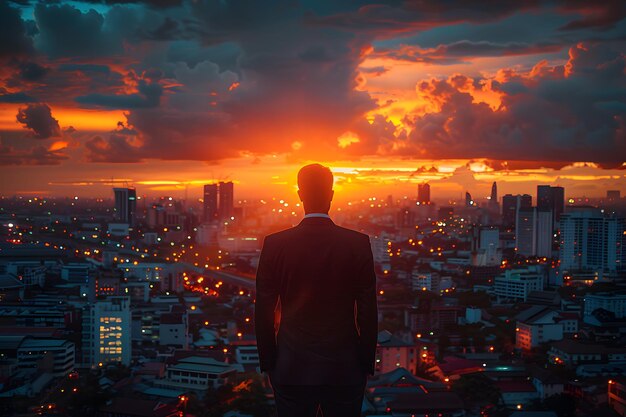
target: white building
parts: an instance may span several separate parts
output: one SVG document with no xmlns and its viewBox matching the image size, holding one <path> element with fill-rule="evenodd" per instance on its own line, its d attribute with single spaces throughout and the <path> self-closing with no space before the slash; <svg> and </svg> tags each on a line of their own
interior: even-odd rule
<svg viewBox="0 0 626 417">
<path fill-rule="evenodd" d="M 99 300 L 90 305 L 86 312 L 83 324 L 84 339 L 83 346 L 85 365 L 94 367 L 103 365 L 107 363 L 121 363 L 129 366 L 131 359 L 131 325 L 130 296 L 114 296 Z"/>
<path fill-rule="evenodd" d="M 613 293 L 597 293 L 595 294 L 586 294 L 584 300 L 584 309 L 583 320 L 587 323 L 592 316 L 592 313 L 597 309 L 603 309 L 614 313 L 616 318 L 619 319 L 626 317 L 626 293 L 619 294 Z"/>
<path fill-rule="evenodd" d="M 473 229 L 472 244 L 472 253 L 471 264 L 475 266 L 493 266 L 500 265 L 502 256 L 500 241 L 499 229 L 492 227 L 481 227 Z"/>
<path fill-rule="evenodd" d="M 181 360 L 176 364 L 167 368 L 166 373 L 166 379 L 155 381 L 155 385 L 176 390 L 193 391 L 204 391 L 210 388 L 218 388 L 228 382 L 228 377 L 239 371 L 243 370 L 241 366 L 237 366 L 218 361 L 212 358 L 193 356 Z"/>
<path fill-rule="evenodd" d="M 538 346 L 543 343 L 551 341 L 562 340 L 564 332 L 564 327 L 559 318 L 560 312 L 542 306 L 534 306 L 518 315 L 516 326 L 516 347 L 523 350 L 529 350 Z"/>
<path fill-rule="evenodd" d="M 74 262 L 63 265 L 61 272 L 61 278 L 66 281 L 79 282 L 88 282 L 90 270 L 94 267 L 92 265 L 85 262 L 81 262 L 77 263 Z"/>
<path fill-rule="evenodd" d="M 249 345 L 242 345 L 236 346 L 235 351 L 236 359 L 237 363 L 246 365 L 255 364 L 259 364 L 259 356 L 257 346 L 253 344 Z"/>
<path fill-rule="evenodd" d="M 55 376 L 61 377 L 70 373 L 75 368 L 75 352 L 74 343 L 67 340 L 59 339 L 26 337 L 19 346 L 17 353 L 18 367 L 24 369 L 33 369 L 37 368 L 40 361 L 47 355 L 51 355 L 52 368 L 51 373 Z"/>
<path fill-rule="evenodd" d="M 579 208 L 574 211 L 561 216 L 560 225 L 561 233 L 560 256 L 561 263 L 560 267 L 561 271 L 593 270 L 620 271 L 626 269 L 626 250 L 624 246 L 626 242 L 626 219 L 620 218 L 606 217 L 599 209 L 591 208 Z"/>
<path fill-rule="evenodd" d="M 525 301 L 531 291 L 539 291 L 543 290 L 544 282 L 544 273 L 539 265 L 534 265 L 529 267 L 506 270 L 504 274 L 496 277 L 494 280 L 494 294 L 499 298 L 518 300 Z"/>
<path fill-rule="evenodd" d="M 414 291 L 418 290 L 422 290 L 433 291 L 433 273 L 429 272 L 420 272 L 417 267 L 412 271 L 411 278 L 411 289 Z"/>
<path fill-rule="evenodd" d="M 158 343 L 161 345 L 177 346 L 183 349 L 188 349 L 188 315 L 185 313 L 176 313 L 168 312 L 161 314 L 160 318 Z"/>
</svg>

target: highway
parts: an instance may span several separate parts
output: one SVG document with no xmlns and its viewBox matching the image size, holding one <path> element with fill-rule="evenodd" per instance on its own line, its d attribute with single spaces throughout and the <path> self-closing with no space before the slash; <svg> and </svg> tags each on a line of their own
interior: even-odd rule
<svg viewBox="0 0 626 417">
<path fill-rule="evenodd" d="M 218 279 L 226 283 L 233 285 L 240 286 L 247 289 L 255 291 L 255 280 L 252 278 L 237 275 L 230 273 L 214 269 L 205 269 L 204 274 L 212 279 Z"/>
</svg>

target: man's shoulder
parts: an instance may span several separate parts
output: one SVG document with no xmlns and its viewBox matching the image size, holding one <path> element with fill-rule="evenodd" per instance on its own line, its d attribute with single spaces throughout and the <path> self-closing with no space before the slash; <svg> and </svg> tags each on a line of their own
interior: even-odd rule
<svg viewBox="0 0 626 417">
<path fill-rule="evenodd" d="M 365 241 L 369 242 L 369 235 L 366 234 L 358 231 L 340 226 L 336 226 L 337 232 L 342 234 L 347 237 L 346 238 L 355 240 L 356 241 Z"/>
<path fill-rule="evenodd" d="M 280 241 L 285 238 L 286 238 L 291 235 L 293 235 L 295 227 L 291 227 L 291 228 L 284 229 L 276 232 L 271 233 L 265 236 L 264 241 L 265 245 Z"/>
</svg>

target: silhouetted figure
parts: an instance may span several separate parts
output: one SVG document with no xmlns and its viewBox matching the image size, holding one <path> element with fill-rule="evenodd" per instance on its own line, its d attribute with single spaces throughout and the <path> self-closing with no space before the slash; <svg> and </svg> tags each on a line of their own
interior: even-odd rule
<svg viewBox="0 0 626 417">
<path fill-rule="evenodd" d="M 377 337 L 376 279 L 369 237 L 365 234 L 335 225 L 328 215 L 333 194 L 333 176 L 328 168 L 317 164 L 304 166 L 298 173 L 298 194 L 304 205 L 305 218 L 295 227 L 267 236 L 264 241 L 256 276 L 256 300 L 255 323 L 261 371 L 268 372 L 274 391 L 279 417 L 300 417 L 315 416 L 318 408 L 322 409 L 324 417 L 343 417 L 360 416 L 367 373 L 373 375 Z"/>
</svg>

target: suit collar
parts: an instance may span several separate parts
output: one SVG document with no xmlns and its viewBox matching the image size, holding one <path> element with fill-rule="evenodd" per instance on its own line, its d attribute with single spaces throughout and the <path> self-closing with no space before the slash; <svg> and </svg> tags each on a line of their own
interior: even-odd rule
<svg viewBox="0 0 626 417">
<path fill-rule="evenodd" d="M 299 224 L 300 225 L 334 225 L 334 223 L 330 218 L 326 217 L 306 217 L 308 218 L 303 218 Z"/>
</svg>

